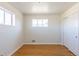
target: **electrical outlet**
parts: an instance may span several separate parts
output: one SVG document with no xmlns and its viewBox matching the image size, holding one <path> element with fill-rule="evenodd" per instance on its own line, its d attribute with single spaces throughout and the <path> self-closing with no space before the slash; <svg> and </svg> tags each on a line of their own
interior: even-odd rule
<svg viewBox="0 0 79 59">
<path fill-rule="evenodd" d="M 75 38 L 78 38 L 76 35 Z"/>
<path fill-rule="evenodd" d="M 37 41 L 36 40 L 32 40 L 33 43 Z"/>
</svg>

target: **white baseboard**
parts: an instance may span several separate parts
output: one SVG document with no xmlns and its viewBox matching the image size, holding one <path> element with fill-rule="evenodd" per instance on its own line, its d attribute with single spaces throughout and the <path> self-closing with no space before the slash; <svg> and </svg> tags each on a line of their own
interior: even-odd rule
<svg viewBox="0 0 79 59">
<path fill-rule="evenodd" d="M 43 45 L 41 44 L 48 45 L 53 44 L 60 45 L 64 45 L 61 43 L 23 43 L 26 44 L 37 45 Z"/>
<path fill-rule="evenodd" d="M 25 44 L 22 44 L 12 52 L 8 55 L 10 56 L 23 46 Z"/>
<path fill-rule="evenodd" d="M 70 49 L 65 43 L 64 45 L 65 47 L 76 56 L 78 56 L 71 50 L 73 49 Z"/>
</svg>

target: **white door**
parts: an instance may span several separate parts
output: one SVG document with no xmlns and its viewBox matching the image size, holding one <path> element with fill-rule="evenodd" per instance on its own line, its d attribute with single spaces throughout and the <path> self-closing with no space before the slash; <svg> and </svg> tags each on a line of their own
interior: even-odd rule
<svg viewBox="0 0 79 59">
<path fill-rule="evenodd" d="M 64 19 L 64 43 L 71 51 L 77 55 L 79 54 L 78 51 L 78 13 L 74 13 L 70 15 Z"/>
</svg>

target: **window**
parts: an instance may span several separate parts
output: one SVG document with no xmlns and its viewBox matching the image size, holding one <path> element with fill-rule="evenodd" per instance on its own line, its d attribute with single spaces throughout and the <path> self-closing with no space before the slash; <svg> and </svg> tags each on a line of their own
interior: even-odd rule
<svg viewBox="0 0 79 59">
<path fill-rule="evenodd" d="M 12 25 L 15 26 L 15 15 L 13 13 L 12 18 Z"/>
<path fill-rule="evenodd" d="M 43 22 L 42 21 L 44 20 L 40 19 L 39 19 L 37 23 L 39 23 L 37 25 L 39 26 L 37 27 L 42 27 L 43 26 Z"/>
<path fill-rule="evenodd" d="M 5 12 L 5 24 L 7 25 L 11 25 L 11 14 L 7 12 Z"/>
<path fill-rule="evenodd" d="M 0 8 L 0 24 L 8 25 L 12 25 L 15 26 L 15 14 L 14 14 L 11 12 L 3 8 Z"/>
<path fill-rule="evenodd" d="M 4 24 L 4 11 L 0 9 L 0 24 Z"/>
<path fill-rule="evenodd" d="M 48 19 L 44 19 L 43 21 L 43 25 L 44 27 L 48 27 Z"/>
<path fill-rule="evenodd" d="M 48 19 L 32 19 L 32 27 L 48 27 Z"/>
<path fill-rule="evenodd" d="M 35 27 L 37 26 L 37 21 L 38 20 L 34 19 L 32 21 L 32 26 Z"/>
</svg>

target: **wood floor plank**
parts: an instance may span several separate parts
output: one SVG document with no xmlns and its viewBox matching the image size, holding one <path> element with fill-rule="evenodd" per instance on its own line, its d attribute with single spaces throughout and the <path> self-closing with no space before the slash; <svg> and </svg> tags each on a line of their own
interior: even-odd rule
<svg viewBox="0 0 79 59">
<path fill-rule="evenodd" d="M 20 49 L 13 54 L 13 56 L 74 56 L 74 54 L 68 50 L 65 46 L 61 45 L 23 45 Z"/>
</svg>

